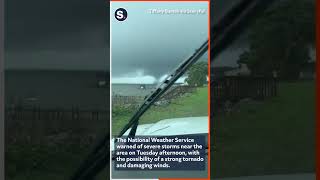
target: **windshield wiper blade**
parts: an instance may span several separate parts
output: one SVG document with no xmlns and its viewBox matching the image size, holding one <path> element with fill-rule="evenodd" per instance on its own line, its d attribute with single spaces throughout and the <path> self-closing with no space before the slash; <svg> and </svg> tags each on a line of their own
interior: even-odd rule
<svg viewBox="0 0 320 180">
<path fill-rule="evenodd" d="M 209 44 L 209 40 L 206 40 L 200 47 L 200 48 L 196 50 L 194 54 L 193 54 L 181 63 L 172 73 L 167 76 L 164 80 L 155 90 L 155 91 L 148 95 L 144 102 L 142 104 L 129 121 L 120 132 L 118 136 L 119 137 L 123 136 L 123 135 L 130 127 L 134 126 L 129 134 L 129 135 L 134 137 L 137 126 L 139 119 L 166 91 L 174 84 L 176 80 L 182 76 L 191 66 L 205 54 L 208 50 Z"/>
<path fill-rule="evenodd" d="M 103 170 L 109 161 L 109 156 L 107 152 L 110 150 L 109 143 L 110 145 L 109 133 L 102 135 L 102 139 L 100 136 L 100 139 L 95 145 L 93 149 L 82 164 L 80 166 L 72 176 L 70 179 L 73 180 L 93 180 L 93 179 L 98 173 L 99 172 Z"/>
</svg>

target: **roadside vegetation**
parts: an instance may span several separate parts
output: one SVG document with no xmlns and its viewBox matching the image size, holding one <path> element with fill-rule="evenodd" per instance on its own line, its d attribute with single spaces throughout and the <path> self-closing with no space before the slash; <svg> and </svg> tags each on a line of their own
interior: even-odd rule
<svg viewBox="0 0 320 180">
<path fill-rule="evenodd" d="M 205 86 L 197 88 L 195 92 L 185 94 L 181 97 L 172 100 L 168 105 L 158 106 L 153 106 L 142 116 L 140 120 L 140 124 L 154 123 L 160 120 L 170 118 L 188 117 L 197 116 L 208 116 L 208 88 L 209 87 Z M 124 107 L 117 107 L 113 108 L 112 117 L 113 115 L 112 124 L 112 136 L 117 135 L 124 126 L 129 120 L 135 111 L 137 106 L 126 106 Z"/>
<path fill-rule="evenodd" d="M 216 114 L 212 120 L 214 125 L 212 138 L 214 141 L 212 150 L 213 158 L 211 169 L 213 177 L 231 177 L 278 174 L 315 173 L 315 167 L 315 86 L 314 75 L 315 69 L 310 51 L 315 48 L 315 5 L 313 1 L 302 0 L 280 1 L 267 11 L 261 13 L 249 27 L 249 33 L 248 40 L 249 46 L 248 50 L 241 54 L 238 60 L 238 65 L 245 64 L 249 68 L 252 76 L 277 77 L 280 81 L 277 96 L 259 101 L 250 100 L 240 102 L 233 107 L 229 114 Z M 308 80 L 301 80 L 301 72 L 307 66 L 311 66 L 308 73 L 312 74 Z"/>
<path fill-rule="evenodd" d="M 290 83 L 282 82 L 279 86 L 279 96 L 263 101 L 247 101 L 241 104 L 228 115 L 220 115 L 214 116 L 212 120 L 214 125 L 212 139 L 214 140 L 213 147 L 212 175 L 215 177 L 226 177 L 247 176 L 273 174 L 306 173 L 313 173 L 315 170 L 315 81 L 302 81 Z"/>
</svg>

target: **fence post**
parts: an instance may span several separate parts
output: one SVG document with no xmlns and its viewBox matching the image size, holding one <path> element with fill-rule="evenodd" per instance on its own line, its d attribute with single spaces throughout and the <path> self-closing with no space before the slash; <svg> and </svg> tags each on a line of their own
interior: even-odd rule
<svg viewBox="0 0 320 180">
<path fill-rule="evenodd" d="M 274 81 L 275 85 L 275 96 L 279 95 L 278 94 L 278 79 L 276 77 Z"/>
</svg>

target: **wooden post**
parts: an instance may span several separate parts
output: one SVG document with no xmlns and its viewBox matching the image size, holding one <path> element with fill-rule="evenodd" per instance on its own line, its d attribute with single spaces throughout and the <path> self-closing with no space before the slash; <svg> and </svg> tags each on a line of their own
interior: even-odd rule
<svg viewBox="0 0 320 180">
<path fill-rule="evenodd" d="M 274 81 L 275 85 L 275 96 L 279 95 L 278 94 L 278 79 L 276 77 Z"/>
</svg>

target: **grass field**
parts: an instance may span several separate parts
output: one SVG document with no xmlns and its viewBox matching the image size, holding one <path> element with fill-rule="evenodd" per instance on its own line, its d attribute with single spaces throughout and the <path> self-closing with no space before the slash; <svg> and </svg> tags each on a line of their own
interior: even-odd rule
<svg viewBox="0 0 320 180">
<path fill-rule="evenodd" d="M 58 147 L 54 147 L 38 145 L 23 145 L 19 144 L 19 145 L 10 146 L 7 150 L 6 157 L 6 173 L 7 179 L 12 180 L 34 180 L 49 179 L 47 180 L 56 179 L 65 179 L 71 175 L 71 174 L 79 164 L 83 158 L 85 154 L 85 150 L 74 145 L 67 145 Z"/>
<path fill-rule="evenodd" d="M 279 96 L 261 102 L 248 104 L 241 106 L 239 110 L 227 116 L 218 116 L 213 118 L 214 126 L 214 144 L 216 148 L 212 154 L 213 158 L 212 171 L 212 177 L 249 176 L 256 175 L 298 173 L 315 171 L 315 82 L 297 82 L 295 83 L 280 83 L 279 92 Z"/>
<path fill-rule="evenodd" d="M 92 148 L 92 143 L 84 146 L 76 142 L 72 144 L 54 145 L 55 146 L 44 145 L 35 145 L 21 144 L 11 145 L 7 147 L 6 160 L 6 173 L 7 179 L 12 180 L 53 180 L 68 179 L 84 159 L 87 155 L 88 151 Z M 207 103 L 208 95 L 207 87 L 198 88 L 196 92 L 187 96 L 177 99 L 171 104 L 164 107 L 152 107 L 141 119 L 141 124 L 157 122 L 162 119 L 169 118 L 192 116 L 203 116 L 207 115 L 208 109 Z M 132 111 L 124 110 L 113 119 L 113 123 L 114 133 L 117 133 L 124 125 L 126 123 L 133 113 Z M 100 174 L 100 176 L 96 179 L 105 179 L 109 176 L 107 170 Z"/>
<path fill-rule="evenodd" d="M 10 145 L 10 147 L 7 147 L 6 160 L 6 180 L 68 180 L 80 165 L 83 161 L 85 157 L 87 157 L 88 153 L 92 148 L 92 143 L 85 146 L 76 143 L 72 144 L 68 143 L 53 146 L 43 145 L 25 145 L 27 144 Z M 101 172 L 97 179 L 98 180 L 105 180 L 109 175 L 109 171 L 106 169 L 105 171 Z"/>
<path fill-rule="evenodd" d="M 208 116 L 208 86 L 199 88 L 193 93 L 187 96 L 176 99 L 171 103 L 167 106 L 153 106 L 142 116 L 140 120 L 140 124 L 153 123 L 163 119 L 170 118 L 188 117 L 195 116 Z M 135 111 L 125 111 L 122 113 L 117 113 L 117 116 L 114 116 L 112 120 L 112 134 L 117 135 L 121 129 L 127 123 Z"/>
</svg>

